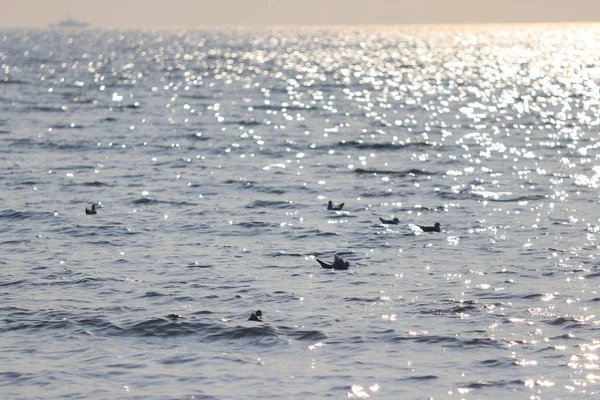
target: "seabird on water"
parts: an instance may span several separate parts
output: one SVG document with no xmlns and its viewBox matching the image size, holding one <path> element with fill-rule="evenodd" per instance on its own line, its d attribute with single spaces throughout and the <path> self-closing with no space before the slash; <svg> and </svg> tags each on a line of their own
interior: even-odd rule
<svg viewBox="0 0 600 400">
<path fill-rule="evenodd" d="M 441 226 L 439 222 L 437 222 L 433 225 L 435 226 L 419 226 L 420 229 L 424 232 L 441 232 Z"/>
<path fill-rule="evenodd" d="M 334 203 L 330 200 L 328 203 L 327 211 L 328 210 L 334 210 L 338 211 L 343 209 L 344 203 L 336 204 L 332 204 Z"/>
<path fill-rule="evenodd" d="M 324 268 L 326 269 L 343 270 L 348 270 L 349 266 L 349 262 L 344 261 L 343 259 L 336 255 L 334 257 L 334 261 L 333 263 L 329 263 L 316 259 L 319 264 Z"/>
<path fill-rule="evenodd" d="M 384 224 L 392 225 L 396 225 L 400 222 L 398 218 L 396 217 L 391 220 L 386 220 L 380 217 L 379 216 L 380 221 Z"/>
<path fill-rule="evenodd" d="M 252 321 L 263 322 L 262 317 L 262 312 L 261 310 L 257 310 L 257 311 L 252 313 L 248 320 L 248 321 Z"/>
</svg>

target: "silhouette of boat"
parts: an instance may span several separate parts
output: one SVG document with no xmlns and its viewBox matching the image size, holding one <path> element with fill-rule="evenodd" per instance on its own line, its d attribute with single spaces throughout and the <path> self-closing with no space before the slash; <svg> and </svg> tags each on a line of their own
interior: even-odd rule
<svg viewBox="0 0 600 400">
<path fill-rule="evenodd" d="M 62 20 L 57 23 L 49 25 L 52 27 L 59 28 L 86 28 L 90 26 L 90 24 L 85 22 L 78 21 L 69 16 L 63 20 Z"/>
</svg>

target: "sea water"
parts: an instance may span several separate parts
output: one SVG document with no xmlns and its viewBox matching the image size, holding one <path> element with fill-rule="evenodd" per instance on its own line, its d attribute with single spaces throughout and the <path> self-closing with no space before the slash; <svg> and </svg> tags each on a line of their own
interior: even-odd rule
<svg viewBox="0 0 600 400">
<path fill-rule="evenodd" d="M 55 30 L 3 30 L 0 34 L 0 396 L 7 399 L 61 398 L 72 399 L 372 398 L 377 399 L 534 399 L 597 398 L 600 387 L 599 153 L 600 139 L 600 25 L 508 25 L 498 26 L 233 29 L 186 31 Z M 351 264 L 348 271 L 323 270 L 315 259 L 331 262 L 336 254 Z M 438 222 L 443 232 L 425 233 L 418 228 Z M 327 211 L 327 201 L 345 204 L 342 211 Z M 251 313 L 261 309 L 264 322 L 247 321 Z M 378 217 L 401 220 L 399 225 L 382 224 Z M 97 215 L 84 213 L 94 203 Z"/>
</svg>

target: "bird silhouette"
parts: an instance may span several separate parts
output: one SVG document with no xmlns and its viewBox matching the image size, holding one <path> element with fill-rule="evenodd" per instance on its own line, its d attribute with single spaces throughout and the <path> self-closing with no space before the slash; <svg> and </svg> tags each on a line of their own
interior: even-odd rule
<svg viewBox="0 0 600 400">
<path fill-rule="evenodd" d="M 335 257 L 334 255 L 334 262 L 332 263 L 328 263 L 318 259 L 316 259 L 319 264 L 324 268 L 326 269 L 343 270 L 348 270 L 349 266 L 349 262 L 344 261 L 343 259 L 336 255 Z"/>
<path fill-rule="evenodd" d="M 97 214 L 96 207 L 93 203 L 90 210 L 86 207 L 85 211 L 86 215 L 90 215 Z"/>
<path fill-rule="evenodd" d="M 328 210 L 334 210 L 338 211 L 343 209 L 344 203 L 336 204 L 332 204 L 334 203 L 330 200 L 328 203 L 327 211 Z"/>
<path fill-rule="evenodd" d="M 437 222 L 433 225 L 435 226 L 419 226 L 420 229 L 424 232 L 441 232 L 441 226 L 439 222 Z"/>
<path fill-rule="evenodd" d="M 248 320 L 249 321 L 263 322 L 262 317 L 262 312 L 261 310 L 257 310 L 257 311 L 252 313 Z"/>
<path fill-rule="evenodd" d="M 391 220 L 386 220 L 380 217 L 379 216 L 380 221 L 384 224 L 392 225 L 396 225 L 400 222 L 398 218 L 396 217 Z"/>
</svg>

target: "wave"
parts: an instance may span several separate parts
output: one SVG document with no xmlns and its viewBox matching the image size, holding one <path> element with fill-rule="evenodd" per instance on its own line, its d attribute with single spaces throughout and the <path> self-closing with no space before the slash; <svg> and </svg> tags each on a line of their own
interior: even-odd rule
<svg viewBox="0 0 600 400">
<path fill-rule="evenodd" d="M 50 113 L 54 112 L 58 112 L 62 113 L 65 111 L 62 107 L 42 106 L 33 106 L 31 109 L 31 111 L 36 112 L 50 112 Z"/>
<path fill-rule="evenodd" d="M 321 330 L 305 329 L 294 326 L 275 326 L 267 323 L 259 324 L 244 321 L 235 325 L 218 319 L 212 311 L 202 311 L 194 312 L 189 318 L 173 314 L 137 321 L 133 320 L 118 322 L 112 321 L 112 311 L 122 312 L 122 309 L 113 310 L 103 309 L 101 314 L 97 312 L 85 312 L 78 316 L 65 311 L 34 311 L 12 306 L 0 308 L 5 317 L 4 323 L 0 328 L 0 332 L 30 330 L 59 330 L 70 329 L 79 332 L 84 331 L 102 335 L 128 337 L 176 337 L 197 336 L 200 340 L 213 341 L 225 340 L 259 344 L 262 346 L 286 344 L 289 338 L 300 341 L 314 341 L 327 339 L 327 335 Z M 164 295 L 154 292 L 148 292 L 150 298 Z"/>
<path fill-rule="evenodd" d="M 372 169 L 366 169 L 358 168 L 353 171 L 359 175 L 367 174 L 372 175 L 386 175 L 402 177 L 409 176 L 421 176 L 419 175 L 430 176 L 435 175 L 434 173 L 425 171 L 420 169 L 412 169 L 401 171 L 386 170 Z"/>
<path fill-rule="evenodd" d="M 29 82 L 21 80 L 16 79 L 12 79 L 4 78 L 5 79 L 0 79 L 0 84 L 7 85 L 25 85 L 30 84 Z"/>
<path fill-rule="evenodd" d="M 44 212 L 26 211 L 22 212 L 9 209 L 11 210 L 4 210 L 0 211 L 0 220 L 4 219 L 5 220 L 35 220 L 42 221 L 51 219 L 55 218 L 54 212 Z"/>
<path fill-rule="evenodd" d="M 501 197 L 511 193 L 500 193 L 485 191 L 472 191 L 466 188 L 461 190 L 449 192 L 450 191 L 440 191 L 439 194 L 442 198 L 449 200 L 459 200 L 470 199 L 479 201 L 483 199 L 490 202 L 507 203 L 513 203 L 535 201 L 547 199 L 545 195 L 529 195 L 507 198 L 503 198 Z"/>
<path fill-rule="evenodd" d="M 82 186 L 95 187 L 109 187 L 114 185 L 97 181 L 93 181 L 91 182 L 85 182 L 81 183 Z"/>
<path fill-rule="evenodd" d="M 80 130 L 84 128 L 85 127 L 81 125 L 71 124 L 57 124 L 52 126 L 52 129 L 58 129 L 56 130 L 65 129 L 75 129 Z"/>
<path fill-rule="evenodd" d="M 403 378 L 401 379 L 404 380 L 409 380 L 422 381 L 427 381 L 437 379 L 439 379 L 439 377 L 435 375 L 423 375 L 419 376 L 411 376 Z"/>
<path fill-rule="evenodd" d="M 349 147 L 364 150 L 395 150 L 407 148 L 418 147 L 432 147 L 433 145 L 429 143 L 425 142 L 414 142 L 398 144 L 394 143 L 366 143 L 362 141 L 340 141 L 338 144 L 339 147 Z"/>
<path fill-rule="evenodd" d="M 499 387 L 514 386 L 520 388 L 524 386 L 525 382 L 519 379 L 514 380 L 510 380 L 488 381 L 481 381 L 459 385 L 462 387 L 472 389 L 478 389 L 494 387 Z"/>
<path fill-rule="evenodd" d="M 568 324 L 570 324 L 564 327 L 567 329 L 578 327 L 584 325 L 584 323 L 574 318 L 575 317 L 558 317 L 551 320 L 546 321 L 546 324 L 556 326 L 560 326 Z"/>
<path fill-rule="evenodd" d="M 275 227 L 279 226 L 279 224 L 266 222 L 262 221 L 253 221 L 249 222 L 243 222 L 236 225 L 246 228 L 251 228 L 270 227 Z"/>
<path fill-rule="evenodd" d="M 241 180 L 227 179 L 222 183 L 229 185 L 237 185 L 240 189 L 244 189 L 249 190 L 249 189 L 254 190 L 258 192 L 272 194 L 278 194 L 276 195 L 285 194 L 289 190 L 278 187 L 266 186 L 262 185 L 258 182 L 249 180 Z"/>
<path fill-rule="evenodd" d="M 476 338 L 466 339 L 449 336 L 444 336 L 432 335 L 430 336 L 420 336 L 410 337 L 402 336 L 397 338 L 396 341 L 411 341 L 419 343 L 426 343 L 431 344 L 438 343 L 442 343 L 447 347 L 463 348 L 467 347 L 486 348 L 493 347 L 501 349 L 504 348 L 504 343 L 491 338 Z"/>
<path fill-rule="evenodd" d="M 133 235 L 141 233 L 139 232 L 133 231 L 124 226 L 120 223 L 108 223 L 96 224 L 94 218 L 90 218 L 90 225 L 83 225 L 77 224 L 61 226 L 52 230 L 53 233 L 69 235 L 76 238 L 94 238 L 98 237 L 102 238 L 109 237 L 118 239 L 122 239 L 124 235 Z M 106 240 L 98 240 L 94 239 L 86 243 L 98 245 L 107 244 L 113 246 L 117 244 Z"/>
<path fill-rule="evenodd" d="M 531 195 L 529 196 L 523 196 L 511 198 L 504 199 L 502 198 L 489 198 L 488 200 L 492 202 L 504 202 L 508 203 L 512 202 L 531 201 L 543 200 L 547 197 L 543 195 Z"/>
<path fill-rule="evenodd" d="M 131 201 L 131 204 L 138 205 L 162 204 L 174 205 L 175 206 L 195 206 L 198 204 L 190 202 L 186 201 L 170 201 L 158 200 L 154 198 L 147 197 L 143 197 Z"/>
<path fill-rule="evenodd" d="M 245 206 L 245 208 L 249 209 L 258 208 L 266 208 L 287 209 L 296 207 L 296 205 L 289 201 L 275 201 L 261 200 L 257 200 Z"/>
<path fill-rule="evenodd" d="M 205 141 L 209 140 L 209 138 L 200 134 L 196 133 L 191 134 L 187 135 L 187 138 L 194 141 Z"/>
<path fill-rule="evenodd" d="M 263 125 L 263 123 L 255 120 L 256 119 L 252 119 L 250 120 L 237 120 L 239 121 L 226 122 L 227 125 L 246 126 L 254 126 Z"/>
</svg>

